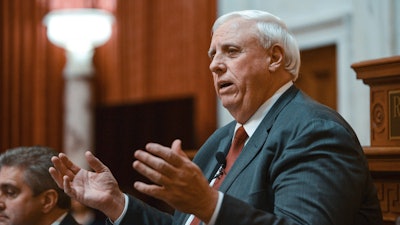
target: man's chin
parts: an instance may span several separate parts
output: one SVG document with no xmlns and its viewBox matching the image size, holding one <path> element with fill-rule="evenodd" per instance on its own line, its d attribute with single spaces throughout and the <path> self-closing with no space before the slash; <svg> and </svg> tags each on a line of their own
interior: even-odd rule
<svg viewBox="0 0 400 225">
<path fill-rule="evenodd" d="M 235 99 L 227 97 L 223 97 L 225 98 L 220 98 L 220 99 L 222 106 L 228 110 L 232 108 L 234 108 L 234 107 L 237 103 L 236 104 Z"/>
</svg>

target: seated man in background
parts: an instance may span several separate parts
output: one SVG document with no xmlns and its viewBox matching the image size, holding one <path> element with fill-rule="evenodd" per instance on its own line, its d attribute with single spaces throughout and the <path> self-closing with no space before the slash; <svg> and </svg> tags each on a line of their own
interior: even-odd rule
<svg viewBox="0 0 400 225">
<path fill-rule="evenodd" d="M 59 188 L 50 175 L 48 171 L 52 164 L 50 159 L 58 153 L 48 147 L 36 147 L 20 147 L 8 150 L 0 155 L 0 225 L 79 225 L 69 213 L 71 206 L 71 198 L 65 194 L 63 190 Z"/>
</svg>

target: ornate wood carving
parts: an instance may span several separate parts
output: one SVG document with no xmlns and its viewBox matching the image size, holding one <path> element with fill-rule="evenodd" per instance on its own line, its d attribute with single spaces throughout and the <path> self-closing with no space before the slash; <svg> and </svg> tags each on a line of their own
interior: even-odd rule
<svg viewBox="0 0 400 225">
<path fill-rule="evenodd" d="M 371 136 L 371 146 L 400 146 L 400 139 L 390 137 L 390 126 L 400 126 L 400 124 L 394 124 L 389 118 L 390 113 L 389 97 L 392 92 L 400 91 L 400 55 L 392 57 L 366 61 L 353 64 L 352 68 L 356 71 L 358 79 L 362 79 L 364 83 L 370 86 L 370 104 Z"/>
<path fill-rule="evenodd" d="M 385 221 L 395 221 L 395 220 L 400 214 L 400 201 L 399 196 L 400 192 L 399 191 L 400 185 L 398 182 L 394 181 L 389 181 L 383 180 L 381 181 L 377 181 L 375 182 L 377 189 L 382 211 L 384 216 L 383 216 Z"/>
<path fill-rule="evenodd" d="M 370 169 L 376 185 L 381 206 L 384 220 L 388 224 L 392 224 L 400 214 L 400 139 L 394 138 L 390 131 L 395 125 L 398 130 L 400 125 L 392 113 L 397 117 L 397 113 L 396 109 L 400 109 L 397 101 L 390 102 L 391 94 L 400 92 L 400 56 L 366 61 L 353 64 L 352 68 L 356 71 L 358 79 L 362 79 L 364 83 L 370 86 L 370 116 L 371 146 L 364 147 L 364 151 L 368 159 Z"/>
</svg>

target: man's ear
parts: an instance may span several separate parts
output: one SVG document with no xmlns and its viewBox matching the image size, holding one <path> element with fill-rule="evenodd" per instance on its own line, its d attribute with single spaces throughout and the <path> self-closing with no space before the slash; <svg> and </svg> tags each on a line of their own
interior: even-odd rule
<svg viewBox="0 0 400 225">
<path fill-rule="evenodd" d="M 47 213 L 51 211 L 57 204 L 58 198 L 58 193 L 53 189 L 49 189 L 40 194 L 40 198 L 42 210 L 43 213 Z"/>
<path fill-rule="evenodd" d="M 281 45 L 277 44 L 275 44 L 269 48 L 270 62 L 269 67 L 269 71 L 271 72 L 275 72 L 277 71 L 279 67 L 284 66 L 284 50 Z"/>
</svg>

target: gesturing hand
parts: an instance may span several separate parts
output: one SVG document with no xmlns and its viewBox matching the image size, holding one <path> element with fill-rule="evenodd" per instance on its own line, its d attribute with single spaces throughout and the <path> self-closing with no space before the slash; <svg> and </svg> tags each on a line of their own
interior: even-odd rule
<svg viewBox="0 0 400 225">
<path fill-rule="evenodd" d="M 181 148 L 181 140 L 175 140 L 170 148 L 154 143 L 150 143 L 146 145 L 146 151 L 142 150 L 137 150 L 134 155 L 137 160 L 133 164 L 133 168 L 143 175 L 151 180 L 155 184 L 147 184 L 138 181 L 133 185 L 138 191 L 162 200 L 166 202 L 176 209 L 186 213 L 190 213 L 195 215 L 203 221 L 208 222 L 215 208 L 219 193 L 211 188 L 199 167 L 190 160 Z"/>
<path fill-rule="evenodd" d="M 71 162 L 65 154 L 60 153 L 58 157 L 53 157 L 52 160 L 54 166 L 49 169 L 51 175 L 59 187 L 63 189 L 70 196 L 83 204 L 101 211 L 112 220 L 117 219 L 122 212 L 124 207 L 124 195 L 120 190 L 117 182 L 109 169 L 97 158 L 89 151 L 84 154 L 89 165 L 93 170 L 93 172 L 83 169 Z"/>
</svg>

